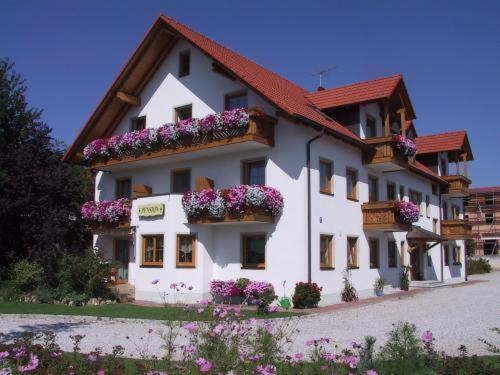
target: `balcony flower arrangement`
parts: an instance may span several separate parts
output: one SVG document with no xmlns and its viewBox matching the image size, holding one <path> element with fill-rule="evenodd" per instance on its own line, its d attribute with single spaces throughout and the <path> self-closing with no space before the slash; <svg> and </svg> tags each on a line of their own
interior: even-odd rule
<svg viewBox="0 0 500 375">
<path fill-rule="evenodd" d="M 84 149 L 83 153 L 86 160 L 90 162 L 100 158 L 105 158 L 109 157 L 120 158 L 133 155 L 138 155 L 154 149 L 179 147 L 185 144 L 197 143 L 206 141 L 208 136 L 214 139 L 225 138 L 235 134 L 235 132 L 248 127 L 250 118 L 249 110 L 245 108 L 237 108 L 220 113 L 208 115 L 200 119 L 194 118 L 186 119 L 181 121 L 177 124 L 169 123 L 157 128 L 148 128 L 141 130 L 133 131 L 120 135 L 113 136 L 108 139 L 97 139 L 89 143 Z"/>
<path fill-rule="evenodd" d="M 183 209 L 188 217 L 200 217 L 204 216 L 216 218 L 223 218 L 226 213 L 233 214 L 242 214 L 253 209 L 261 209 L 275 216 L 279 216 L 282 212 L 284 204 L 283 198 L 280 192 L 274 188 L 257 185 L 238 185 L 234 187 L 226 189 L 206 189 L 199 192 L 191 191 L 185 193 L 182 199 Z"/>
<path fill-rule="evenodd" d="M 396 201 L 396 211 L 398 215 L 402 220 L 405 224 L 411 224 L 417 222 L 419 218 L 419 210 L 416 204 L 412 202 L 402 201 Z"/>
<path fill-rule="evenodd" d="M 83 204 L 81 210 L 82 219 L 90 223 L 116 223 L 125 218 L 130 216 L 131 210 L 131 201 L 126 198 L 121 198 L 113 201 L 104 200 L 99 202 L 95 201 L 90 201 Z"/>
<path fill-rule="evenodd" d="M 406 156 L 409 157 L 413 157 L 416 155 L 417 149 L 416 144 L 410 139 L 404 136 L 397 134 L 395 135 L 394 136 L 395 146 L 397 150 L 398 150 Z"/>
</svg>

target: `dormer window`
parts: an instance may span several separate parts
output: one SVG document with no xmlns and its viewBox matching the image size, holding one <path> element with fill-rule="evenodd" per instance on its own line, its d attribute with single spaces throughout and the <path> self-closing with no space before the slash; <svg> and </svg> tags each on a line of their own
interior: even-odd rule
<svg viewBox="0 0 500 375">
<path fill-rule="evenodd" d="M 366 138 L 370 138 L 375 137 L 377 136 L 376 125 L 376 121 L 373 117 L 369 116 L 368 116 L 366 120 Z"/>
<path fill-rule="evenodd" d="M 185 105 L 187 106 L 178 107 L 174 109 L 174 123 L 178 123 L 179 121 L 187 119 L 192 118 L 192 105 Z"/>
<path fill-rule="evenodd" d="M 142 130 L 146 128 L 146 116 L 142 116 L 134 118 L 131 121 L 130 130 L 133 131 Z"/>
<path fill-rule="evenodd" d="M 441 165 L 440 167 L 441 171 L 440 171 L 442 176 L 446 175 L 447 173 L 447 163 L 446 159 L 441 159 Z"/>
<path fill-rule="evenodd" d="M 240 92 L 229 94 L 228 93 L 225 97 L 225 110 L 231 110 L 237 108 L 247 108 L 248 106 L 248 96 L 246 91 L 242 91 L 244 92 Z"/>
<path fill-rule="evenodd" d="M 179 77 L 181 77 L 186 76 L 190 74 L 190 51 L 188 50 L 184 51 L 179 54 Z"/>
</svg>

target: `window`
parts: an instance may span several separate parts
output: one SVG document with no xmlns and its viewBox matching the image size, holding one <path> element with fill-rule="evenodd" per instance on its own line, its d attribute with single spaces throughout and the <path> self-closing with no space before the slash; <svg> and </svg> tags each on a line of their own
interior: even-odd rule
<svg viewBox="0 0 500 375">
<path fill-rule="evenodd" d="M 131 179 L 129 178 L 122 178 L 124 179 L 120 179 L 116 180 L 116 188 L 115 190 L 116 194 L 116 198 L 131 198 Z"/>
<path fill-rule="evenodd" d="M 148 235 L 146 236 L 142 236 L 142 266 L 150 266 L 163 267 L 163 235 Z"/>
<path fill-rule="evenodd" d="M 357 200 L 357 190 L 358 176 L 357 171 L 348 168 L 346 171 L 347 194 L 347 199 Z"/>
<path fill-rule="evenodd" d="M 493 196 L 486 196 L 485 199 L 484 204 L 487 205 L 493 205 L 494 203 L 494 201 Z"/>
<path fill-rule="evenodd" d="M 429 218 L 430 218 L 430 199 L 429 195 L 427 195 L 425 196 L 426 208 L 426 217 Z"/>
<path fill-rule="evenodd" d="M 187 235 L 181 234 L 183 235 L 177 235 L 177 246 L 176 267 L 195 267 L 195 252 L 196 236 L 191 234 Z"/>
<path fill-rule="evenodd" d="M 333 236 L 329 235 L 320 235 L 320 269 L 330 269 L 334 267 L 333 258 L 333 251 L 332 246 L 333 240 Z"/>
<path fill-rule="evenodd" d="M 389 268 L 393 268 L 397 267 L 397 246 L 395 241 L 389 241 L 388 244 L 388 266 Z"/>
<path fill-rule="evenodd" d="M 406 253 L 406 243 L 405 241 L 401 241 L 400 246 L 401 256 L 400 254 L 401 260 L 401 264 L 402 266 L 405 265 Z"/>
<path fill-rule="evenodd" d="M 179 121 L 192 118 L 192 105 L 185 105 L 187 106 L 178 107 L 174 109 L 174 123 L 178 123 Z"/>
<path fill-rule="evenodd" d="M 455 246 L 453 250 L 453 261 L 454 265 L 460 265 L 461 263 L 461 247 L 459 246 Z"/>
<path fill-rule="evenodd" d="M 441 174 L 439 175 L 443 176 L 447 174 L 447 160 L 445 159 L 441 159 L 440 162 L 440 170 Z"/>
<path fill-rule="evenodd" d="M 432 184 L 432 194 L 434 195 L 438 195 L 438 185 L 436 184 Z"/>
<path fill-rule="evenodd" d="M 265 234 L 250 234 L 246 235 L 242 235 L 242 253 L 243 257 L 242 266 L 244 268 L 265 268 L 265 250 L 266 238 Z"/>
<path fill-rule="evenodd" d="M 171 192 L 174 194 L 182 194 L 190 190 L 190 171 L 191 170 L 187 169 L 172 171 L 171 176 L 172 183 Z"/>
<path fill-rule="evenodd" d="M 443 216 L 443 220 L 448 220 L 448 206 L 447 202 L 443 202 L 442 204 Z"/>
<path fill-rule="evenodd" d="M 378 239 L 369 239 L 369 260 L 370 268 L 379 268 L 379 243 Z"/>
<path fill-rule="evenodd" d="M 432 259 L 431 255 L 427 253 L 427 265 L 428 267 L 432 267 Z"/>
<path fill-rule="evenodd" d="M 422 215 L 422 195 L 421 193 L 410 189 L 409 192 L 409 200 L 415 204 L 417 205 L 420 215 L 421 217 Z"/>
<path fill-rule="evenodd" d="M 142 116 L 135 118 L 131 119 L 130 129 L 131 131 L 135 131 L 142 130 L 146 128 L 146 116 Z"/>
<path fill-rule="evenodd" d="M 403 200 L 405 196 L 405 187 L 402 185 L 400 185 L 399 188 L 399 200 Z"/>
<path fill-rule="evenodd" d="M 452 218 L 453 220 L 457 220 L 459 219 L 460 211 L 460 207 L 456 205 L 452 205 L 451 207 L 452 211 Z"/>
<path fill-rule="evenodd" d="M 378 201 L 378 178 L 372 176 L 368 176 L 368 180 L 369 198 L 369 202 L 374 202 Z"/>
<path fill-rule="evenodd" d="M 449 266 L 449 247 L 450 246 L 446 245 L 444 247 L 444 262 L 445 266 Z"/>
<path fill-rule="evenodd" d="M 319 163 L 320 186 L 320 193 L 333 194 L 333 186 L 332 182 L 333 178 L 333 165 L 331 161 L 324 160 L 320 160 Z"/>
<path fill-rule="evenodd" d="M 387 182 L 387 200 L 396 200 L 396 187 L 395 183 L 391 182 Z"/>
<path fill-rule="evenodd" d="M 189 51 L 184 51 L 179 54 L 179 77 L 182 77 L 190 74 L 190 51 L 188 50 Z"/>
<path fill-rule="evenodd" d="M 438 219 L 434 218 L 433 221 L 433 232 L 437 234 L 438 234 Z"/>
<path fill-rule="evenodd" d="M 265 185 L 265 170 L 266 160 L 255 160 L 257 161 L 243 162 L 243 184 L 252 185 Z"/>
<path fill-rule="evenodd" d="M 366 138 L 376 137 L 377 133 L 376 125 L 376 121 L 373 117 L 369 116 L 367 116 L 366 123 Z"/>
<path fill-rule="evenodd" d="M 492 224 L 494 221 L 493 213 L 486 213 L 485 216 L 485 222 L 489 224 Z"/>
<path fill-rule="evenodd" d="M 247 108 L 248 106 L 248 96 L 246 90 L 245 92 L 241 92 L 229 94 L 228 93 L 225 97 L 225 109 L 227 110 L 231 110 L 237 108 Z"/>
<path fill-rule="evenodd" d="M 347 237 L 347 264 L 348 268 L 358 268 L 358 250 L 357 245 L 358 239 L 355 237 Z"/>
</svg>

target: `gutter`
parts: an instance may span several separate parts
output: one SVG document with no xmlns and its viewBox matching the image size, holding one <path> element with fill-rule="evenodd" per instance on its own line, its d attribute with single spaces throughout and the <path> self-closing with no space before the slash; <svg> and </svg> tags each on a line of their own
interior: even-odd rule
<svg viewBox="0 0 500 375">
<path fill-rule="evenodd" d="M 308 283 L 311 283 L 312 279 L 312 267 L 311 263 L 312 243 L 311 226 L 312 228 L 311 219 L 311 144 L 315 141 L 322 137 L 325 133 L 323 129 L 319 134 L 312 138 L 307 141 L 306 146 L 306 156 L 307 178 L 307 238 L 308 242 L 307 247 L 307 273 Z"/>
</svg>

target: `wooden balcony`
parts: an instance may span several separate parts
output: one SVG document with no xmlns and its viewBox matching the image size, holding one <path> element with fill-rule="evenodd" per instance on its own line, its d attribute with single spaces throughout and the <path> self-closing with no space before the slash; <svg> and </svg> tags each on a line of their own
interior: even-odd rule
<svg viewBox="0 0 500 375">
<path fill-rule="evenodd" d="M 119 230 L 130 229 L 131 227 L 131 221 L 130 216 L 125 218 L 124 218 L 117 222 L 113 223 L 90 223 L 86 224 L 86 229 L 93 232 L 103 232 L 111 230 Z"/>
<path fill-rule="evenodd" d="M 397 150 L 392 136 L 386 136 L 382 137 L 365 138 L 365 142 L 374 147 L 374 150 L 370 151 L 365 151 L 363 154 L 363 164 L 370 168 L 379 172 L 389 172 L 407 169 L 408 167 L 408 158 L 398 150 Z"/>
<path fill-rule="evenodd" d="M 221 225 L 248 224 L 274 223 L 275 219 L 273 215 L 263 210 L 258 209 L 251 212 L 246 212 L 240 215 L 234 214 L 226 214 L 224 218 L 202 217 L 189 218 L 188 220 L 189 224 Z"/>
<path fill-rule="evenodd" d="M 447 176 L 441 176 L 441 178 L 448 182 L 450 185 L 444 194 L 451 197 L 464 197 L 469 196 L 469 186 L 472 181 L 466 177 L 462 175 L 449 175 Z"/>
<path fill-rule="evenodd" d="M 441 220 L 441 235 L 446 238 L 459 240 L 464 239 L 472 239 L 472 224 L 464 220 Z"/>
<path fill-rule="evenodd" d="M 230 130 L 223 134 L 218 134 L 213 136 L 187 137 L 180 140 L 175 146 L 160 147 L 150 150 L 140 154 L 127 156 L 121 158 L 111 157 L 98 159 L 88 164 L 92 168 L 104 168 L 108 170 L 112 169 L 116 170 L 122 165 L 134 162 L 134 167 L 146 166 L 153 164 L 159 164 L 169 161 L 178 161 L 217 155 L 235 152 L 245 151 L 274 146 L 274 129 L 277 119 L 265 114 L 259 114 L 254 111 L 250 111 L 250 120 L 247 128 Z"/>
<path fill-rule="evenodd" d="M 395 201 L 386 201 L 382 202 L 369 202 L 362 205 L 361 207 L 363 215 L 363 230 L 373 230 L 387 232 L 410 231 L 412 227 L 411 224 L 404 223 L 397 213 Z"/>
</svg>

